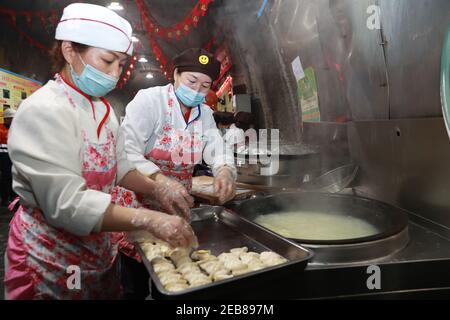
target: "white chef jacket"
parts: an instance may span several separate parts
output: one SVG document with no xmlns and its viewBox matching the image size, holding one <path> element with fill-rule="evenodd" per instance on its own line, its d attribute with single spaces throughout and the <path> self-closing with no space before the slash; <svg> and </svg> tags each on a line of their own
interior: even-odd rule
<svg viewBox="0 0 450 320">
<path fill-rule="evenodd" d="M 239 144 L 237 145 L 244 144 L 245 142 L 245 134 L 244 130 L 239 128 L 234 124 L 234 123 L 230 125 L 229 129 L 227 129 L 225 135 L 224 133 L 223 139 L 228 143 L 232 145 Z"/>
<path fill-rule="evenodd" d="M 119 124 L 112 108 L 98 138 L 97 128 L 106 113 L 106 106 L 98 99 L 93 100 L 95 115 L 88 100 L 64 82 L 60 84 L 52 80 L 38 90 L 21 104 L 10 130 L 8 143 L 10 156 L 13 164 L 13 189 L 21 197 L 21 203 L 29 207 L 39 208 L 43 213 L 47 222 L 51 225 L 81 236 L 86 235 L 98 230 L 105 212 L 111 201 L 111 195 L 87 188 L 85 180 L 82 176 L 82 153 L 83 139 L 81 131 L 85 131 L 87 140 L 96 143 L 105 143 L 107 138 L 105 125 L 111 129 L 117 141 L 117 171 L 116 184 L 134 167 L 126 158 L 123 146 L 124 141 L 119 129 Z M 76 107 L 71 104 L 61 85 L 65 87 Z"/>
<path fill-rule="evenodd" d="M 234 157 L 231 146 L 225 144 L 217 127 L 213 116 L 213 112 L 210 107 L 204 104 L 199 107 L 192 108 L 189 120 L 187 124 L 178 101 L 174 92 L 174 88 L 172 84 L 149 88 L 138 91 L 135 97 L 126 107 L 126 115 L 121 126 L 124 132 L 125 140 L 125 146 L 128 158 L 136 167 L 139 171 L 145 175 L 150 175 L 159 171 L 159 167 L 151 161 L 146 159 L 145 155 L 153 149 L 157 138 L 157 134 L 165 124 L 166 114 L 168 106 L 168 98 L 172 99 L 173 103 L 173 110 L 175 117 L 174 129 L 181 130 L 186 130 L 191 126 L 193 121 L 199 117 L 201 122 L 204 160 L 207 160 L 205 153 L 211 150 L 215 150 L 212 163 L 208 163 L 212 168 L 214 174 L 224 165 L 229 166 L 232 170 L 235 177 L 236 175 L 236 169 L 234 165 Z"/>
</svg>

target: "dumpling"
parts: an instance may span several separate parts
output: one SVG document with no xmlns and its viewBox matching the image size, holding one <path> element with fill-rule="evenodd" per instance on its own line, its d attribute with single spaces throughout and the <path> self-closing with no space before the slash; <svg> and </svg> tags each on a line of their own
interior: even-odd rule
<svg viewBox="0 0 450 320">
<path fill-rule="evenodd" d="M 160 248 L 159 249 L 161 253 L 164 257 L 169 257 L 171 253 L 174 249 L 173 249 L 166 243 L 162 242 L 160 243 L 156 243 L 156 246 Z"/>
<path fill-rule="evenodd" d="M 189 288 L 189 286 L 186 282 L 186 284 L 182 283 L 171 283 L 166 286 L 165 285 L 165 289 L 167 289 L 169 291 L 175 292 L 184 290 Z"/>
<path fill-rule="evenodd" d="M 186 263 L 179 267 L 177 270 L 184 275 L 195 272 L 201 272 L 197 264 L 193 262 L 189 263 Z"/>
<path fill-rule="evenodd" d="M 238 259 L 239 259 L 239 257 L 238 253 L 234 253 L 224 252 L 224 253 L 219 254 L 217 258 L 222 261 L 225 262 L 225 261 L 233 259 L 233 260 Z"/>
<path fill-rule="evenodd" d="M 231 259 L 224 262 L 225 269 L 226 268 L 233 271 L 239 270 L 247 268 L 247 265 L 242 262 L 238 259 Z"/>
<path fill-rule="evenodd" d="M 251 272 L 253 270 L 250 270 L 246 265 L 245 268 L 239 269 L 233 269 L 232 272 L 233 276 L 236 276 Z"/>
<path fill-rule="evenodd" d="M 212 258 L 211 260 L 201 261 L 199 264 L 200 268 L 210 275 L 214 275 L 217 271 L 222 270 L 222 269 L 227 270 L 225 267 L 223 262 L 217 259 L 213 260 Z"/>
<path fill-rule="evenodd" d="M 193 281 L 194 282 L 189 282 L 190 286 L 195 287 L 193 286 L 198 286 L 207 284 L 212 283 L 212 280 L 208 278 L 199 278 Z"/>
<path fill-rule="evenodd" d="M 276 253 L 275 252 L 265 251 L 260 254 L 260 260 L 267 266 L 272 266 L 284 263 L 289 261 Z"/>
<path fill-rule="evenodd" d="M 193 263 L 192 259 L 189 257 L 187 256 L 182 258 L 178 260 L 177 259 L 177 263 L 176 261 L 175 264 L 177 267 L 178 268 L 186 264 L 190 264 Z"/>
<path fill-rule="evenodd" d="M 188 281 L 191 286 L 197 286 L 209 283 L 213 282 L 212 281 L 209 277 L 204 274 L 200 272 L 194 273 L 195 272 L 184 275 L 187 281 Z"/>
<path fill-rule="evenodd" d="M 247 262 L 248 269 L 251 271 L 255 271 L 263 269 L 266 267 L 261 260 L 257 259 L 252 259 Z"/>
<path fill-rule="evenodd" d="M 161 262 L 159 263 L 153 264 L 153 268 L 156 274 L 159 274 L 163 272 L 171 271 L 175 271 L 175 269 L 174 265 L 170 262 Z"/>
<path fill-rule="evenodd" d="M 174 250 L 170 255 L 170 258 L 174 263 L 177 267 L 179 267 L 187 263 L 193 262 L 192 261 L 188 254 L 188 251 L 183 249 L 176 249 L 178 250 Z"/>
<path fill-rule="evenodd" d="M 212 279 L 215 281 L 218 281 L 232 278 L 233 276 L 234 275 L 230 274 L 229 270 L 225 269 L 221 269 L 217 271 L 212 275 Z"/>
<path fill-rule="evenodd" d="M 179 274 L 164 274 L 164 275 L 160 277 L 160 282 L 165 286 L 169 284 L 176 283 L 183 284 L 187 284 L 187 281 Z"/>
<path fill-rule="evenodd" d="M 160 247 L 152 244 L 147 244 L 142 248 L 144 252 L 146 257 L 149 261 L 153 261 L 156 258 L 163 258 L 164 256 L 164 254 Z"/>
<path fill-rule="evenodd" d="M 215 258 L 215 256 L 211 254 L 211 251 L 209 250 L 196 250 L 198 251 L 194 251 L 191 255 L 191 258 L 198 261 L 205 260 L 207 260 Z"/>
<path fill-rule="evenodd" d="M 251 261 L 257 260 L 260 261 L 260 255 L 258 253 L 252 252 L 248 252 L 240 255 L 240 259 L 243 263 L 247 264 Z"/>
<path fill-rule="evenodd" d="M 234 248 L 230 250 L 230 253 L 235 254 L 237 254 L 239 256 L 244 253 L 247 253 L 248 252 L 248 248 L 244 246 L 245 247 L 238 248 Z"/>
</svg>

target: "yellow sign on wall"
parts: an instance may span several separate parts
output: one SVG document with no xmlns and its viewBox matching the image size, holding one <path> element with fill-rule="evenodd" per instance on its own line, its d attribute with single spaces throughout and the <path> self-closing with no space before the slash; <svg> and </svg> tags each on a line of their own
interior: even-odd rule
<svg viewBox="0 0 450 320">
<path fill-rule="evenodd" d="M 21 101 L 25 99 L 42 86 L 40 82 L 0 68 L 0 123 L 3 123 L 3 119 L 2 114 L 3 110 L 8 107 L 16 110 Z"/>
</svg>

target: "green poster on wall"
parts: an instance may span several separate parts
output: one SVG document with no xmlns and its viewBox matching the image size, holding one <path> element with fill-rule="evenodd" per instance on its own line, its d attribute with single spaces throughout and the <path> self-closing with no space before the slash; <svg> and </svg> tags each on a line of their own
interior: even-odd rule
<svg viewBox="0 0 450 320">
<path fill-rule="evenodd" d="M 302 120 L 304 122 L 320 122 L 320 114 L 318 94 L 317 88 L 317 84 L 314 69 L 311 67 L 309 67 L 304 70 L 304 77 L 297 81 L 297 90 L 298 94 L 299 104 L 301 108 Z"/>
</svg>

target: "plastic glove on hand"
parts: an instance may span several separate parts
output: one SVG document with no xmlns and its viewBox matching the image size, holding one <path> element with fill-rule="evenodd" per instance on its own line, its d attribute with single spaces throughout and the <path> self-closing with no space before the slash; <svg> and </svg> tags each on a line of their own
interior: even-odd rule
<svg viewBox="0 0 450 320">
<path fill-rule="evenodd" d="M 219 198 L 220 205 L 234 198 L 236 190 L 235 182 L 231 168 L 226 167 L 222 167 L 218 172 L 214 178 L 214 189 Z"/>
<path fill-rule="evenodd" d="M 159 204 L 162 210 L 170 214 L 174 215 L 178 215 L 189 221 L 190 217 L 190 209 L 193 205 L 194 201 L 185 188 L 178 182 L 170 178 L 166 178 L 161 181 L 155 181 L 156 185 L 153 195 L 155 199 Z"/>
<path fill-rule="evenodd" d="M 131 222 L 132 225 L 142 230 L 145 230 L 151 233 L 156 237 L 168 243 L 174 247 L 180 247 L 191 248 L 199 245 L 193 230 L 186 220 L 178 216 L 166 214 L 162 212 L 140 208 L 136 210 L 135 214 Z"/>
</svg>

